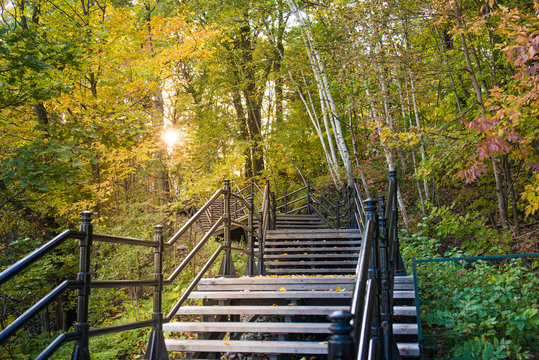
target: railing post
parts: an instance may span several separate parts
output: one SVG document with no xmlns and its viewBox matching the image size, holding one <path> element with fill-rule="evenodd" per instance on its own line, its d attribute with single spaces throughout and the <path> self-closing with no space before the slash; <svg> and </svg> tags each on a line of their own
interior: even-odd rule
<svg viewBox="0 0 539 360">
<path fill-rule="evenodd" d="M 258 275 L 258 270 L 255 263 L 254 246 L 254 203 L 253 194 L 249 199 L 249 206 L 248 229 L 249 227 L 248 234 L 248 238 L 247 240 L 249 253 L 244 272 L 245 276 L 253 276 Z"/>
<path fill-rule="evenodd" d="M 329 319 L 333 322 L 330 328 L 332 334 L 328 340 L 328 360 L 348 360 L 355 359 L 355 348 L 353 339 L 351 335 L 352 327 L 350 323 L 352 316 L 349 312 L 340 310 L 341 311 L 336 311 L 329 315 Z"/>
<path fill-rule="evenodd" d="M 272 221 L 270 223 L 270 228 L 271 230 L 275 230 L 276 228 L 276 203 L 275 194 L 274 192 L 270 192 L 270 196 L 271 200 L 270 205 L 271 203 L 271 212 L 269 212 L 273 215 L 270 217 Z"/>
<path fill-rule="evenodd" d="M 311 197 L 310 184 L 308 181 L 306 186 L 307 188 L 307 201 L 306 214 L 310 215 L 311 213 Z"/>
<path fill-rule="evenodd" d="M 168 360 L 168 355 L 163 334 L 162 294 L 163 288 L 163 275 L 162 271 L 164 244 L 163 229 L 163 225 L 155 225 L 155 232 L 154 241 L 158 243 L 157 247 L 154 248 L 154 271 L 153 278 L 158 283 L 154 286 L 153 303 L 153 313 L 152 317 L 155 321 L 146 351 L 145 360 Z"/>
<path fill-rule="evenodd" d="M 386 360 L 393 360 L 393 343 L 394 341 L 392 327 L 392 302 L 390 290 L 390 272 L 388 254 L 388 241 L 389 239 L 386 224 L 386 220 L 382 215 L 379 220 L 379 235 L 380 271 L 381 293 L 381 325 L 383 336 L 383 343 L 384 349 L 383 353 Z M 383 203 L 384 197 L 380 197 L 381 204 Z"/>
<path fill-rule="evenodd" d="M 353 228 L 353 222 L 352 224 L 353 218 L 352 206 L 351 197 L 351 193 L 349 185 L 348 187 L 347 185 L 346 190 L 347 208 L 348 228 Z"/>
<path fill-rule="evenodd" d="M 72 355 L 72 360 L 90 360 L 89 347 L 89 335 L 88 312 L 88 307 L 90 292 L 90 282 L 91 280 L 89 271 L 90 267 L 90 253 L 92 242 L 93 227 L 91 223 L 92 212 L 88 211 L 83 211 L 79 230 L 85 233 L 84 239 L 79 240 L 79 270 L 77 278 L 81 285 L 77 292 L 78 299 L 77 310 L 77 321 L 75 327 L 75 331 L 80 335 L 76 343 Z"/>
<path fill-rule="evenodd" d="M 405 267 L 400 251 L 399 239 L 398 234 L 398 211 L 397 192 L 398 186 L 396 172 L 395 170 L 390 171 L 390 181 L 395 182 L 395 190 L 393 194 L 389 194 L 393 196 L 393 208 L 392 210 L 394 213 L 393 219 L 394 223 L 394 233 L 389 235 L 393 242 L 394 254 L 395 252 L 396 256 L 394 267 L 395 275 L 403 276 L 407 275 Z"/>
<path fill-rule="evenodd" d="M 224 181 L 224 196 L 223 219 L 224 217 L 223 226 L 223 233 L 224 251 L 219 276 L 228 277 L 235 277 L 236 274 L 232 257 L 231 250 L 230 227 L 231 223 L 230 212 L 230 199 L 231 195 L 230 184 L 230 180 L 226 179 Z"/>
<path fill-rule="evenodd" d="M 371 253 L 369 269 L 369 279 L 372 279 L 376 285 L 376 293 L 373 306 L 371 329 L 371 339 L 376 346 L 375 353 L 380 354 L 379 348 L 381 331 L 380 322 L 380 292 L 381 288 L 380 283 L 380 268 L 379 245 L 379 241 L 378 216 L 376 212 L 376 200 L 372 199 L 367 201 L 367 219 L 373 221 L 375 224 L 375 234 L 372 240 Z"/>
<path fill-rule="evenodd" d="M 259 241 L 258 245 L 259 249 L 259 261 L 258 266 L 260 275 L 266 275 L 264 260 L 264 247 L 265 247 L 263 235 L 264 234 L 263 223 L 263 213 L 261 210 L 259 213 Z"/>
</svg>

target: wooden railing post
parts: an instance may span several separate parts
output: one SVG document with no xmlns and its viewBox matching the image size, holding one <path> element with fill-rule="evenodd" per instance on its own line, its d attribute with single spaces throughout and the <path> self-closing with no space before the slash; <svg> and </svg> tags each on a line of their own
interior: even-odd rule
<svg viewBox="0 0 539 360">
<path fill-rule="evenodd" d="M 254 249 L 254 201 L 253 195 L 252 193 L 249 199 L 249 208 L 248 227 L 249 229 L 247 234 L 248 238 L 247 240 L 249 253 L 244 272 L 245 276 L 253 276 L 258 275 L 258 270 L 256 266 L 255 260 Z"/>
<path fill-rule="evenodd" d="M 76 342 L 72 356 L 72 360 L 90 360 L 89 347 L 89 335 L 88 312 L 88 307 L 90 292 L 90 252 L 92 244 L 93 227 L 91 223 L 92 212 L 88 211 L 83 211 L 79 230 L 85 233 L 84 239 L 79 240 L 79 270 L 77 278 L 81 285 L 77 292 L 78 299 L 77 308 L 77 321 L 75 327 L 75 331 L 80 335 Z"/>
<path fill-rule="evenodd" d="M 230 225 L 231 227 L 230 200 L 231 195 L 230 184 L 230 180 L 226 179 L 224 181 L 224 190 L 223 195 L 224 195 L 223 218 L 224 218 L 223 225 L 223 239 L 224 251 L 219 276 L 228 277 L 235 277 L 236 274 L 232 257 L 231 250 Z"/>
<path fill-rule="evenodd" d="M 350 324 L 352 317 L 351 312 L 339 310 L 329 315 L 329 319 L 333 322 L 330 328 L 332 334 L 328 340 L 328 360 L 350 360 L 355 359 L 355 348 L 353 339 L 351 335 L 352 327 Z"/>
<path fill-rule="evenodd" d="M 154 270 L 153 279 L 158 283 L 154 286 L 153 303 L 153 313 L 152 317 L 155 322 L 152 330 L 144 359 L 147 360 L 168 360 L 168 353 L 165 344 L 163 333 L 162 295 L 163 287 L 163 274 L 162 270 L 164 246 L 163 227 L 162 225 L 155 225 L 155 232 L 154 241 L 158 243 L 157 247 L 154 248 Z"/>
</svg>

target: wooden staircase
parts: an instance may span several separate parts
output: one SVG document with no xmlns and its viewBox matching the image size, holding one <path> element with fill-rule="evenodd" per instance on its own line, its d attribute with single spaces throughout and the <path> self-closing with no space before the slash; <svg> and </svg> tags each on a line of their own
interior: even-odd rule
<svg viewBox="0 0 539 360">
<path fill-rule="evenodd" d="M 328 315 L 337 310 L 349 310 L 355 281 L 354 274 L 361 242 L 361 235 L 358 229 L 329 229 L 314 215 L 277 215 L 276 229 L 267 231 L 264 257 L 268 276 L 229 278 L 207 278 L 200 281 L 196 290 L 190 294 L 190 299 L 201 299 L 202 305 L 180 307 L 173 321 L 163 325 L 166 336 L 166 346 L 169 352 L 187 353 L 188 358 L 220 359 L 224 356 L 241 354 L 241 359 L 299 359 L 305 356 L 309 358 L 326 359 L 328 351 L 327 339 L 330 333 Z M 394 302 L 394 313 L 399 322 L 394 324 L 393 329 L 397 338 L 399 351 L 403 357 L 418 357 L 416 312 L 413 303 L 413 283 L 411 277 L 396 277 L 395 281 Z M 253 354 L 265 354 L 264 357 L 251 357 Z"/>
</svg>

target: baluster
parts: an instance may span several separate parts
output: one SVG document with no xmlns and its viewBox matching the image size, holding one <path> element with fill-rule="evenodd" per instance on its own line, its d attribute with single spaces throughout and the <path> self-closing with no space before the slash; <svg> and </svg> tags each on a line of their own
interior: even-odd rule
<svg viewBox="0 0 539 360">
<path fill-rule="evenodd" d="M 224 217 L 223 226 L 223 235 L 224 251 L 219 276 L 230 277 L 235 277 L 236 274 L 232 257 L 231 250 L 230 228 L 231 222 L 230 215 L 230 199 L 231 195 L 230 186 L 230 180 L 226 179 L 224 182 L 224 200 L 223 219 Z"/>
<path fill-rule="evenodd" d="M 350 323 L 352 316 L 349 312 L 340 310 L 341 311 L 336 311 L 329 315 L 329 319 L 333 322 L 330 328 L 332 334 L 328 340 L 328 360 L 350 360 L 355 358 L 355 348 L 353 339 L 351 335 L 352 327 Z"/>
<path fill-rule="evenodd" d="M 77 292 L 78 299 L 77 308 L 77 322 L 75 326 L 75 331 L 81 335 L 75 344 L 72 356 L 72 360 L 90 360 L 89 347 L 88 345 L 89 341 L 88 306 L 90 291 L 90 283 L 91 279 L 89 271 L 90 269 L 90 253 L 92 244 L 93 226 L 91 220 L 92 213 L 89 211 L 83 211 L 79 230 L 85 233 L 84 239 L 79 240 L 79 270 L 77 278 L 81 285 Z"/>
<path fill-rule="evenodd" d="M 168 353 L 165 344 L 163 333 L 162 295 L 163 287 L 163 275 L 162 271 L 164 246 L 163 227 L 162 225 L 156 225 L 154 240 L 159 245 L 154 248 L 154 271 L 153 278 L 158 283 L 154 285 L 153 304 L 153 313 L 152 317 L 155 321 L 146 351 L 145 360 L 168 360 Z"/>
</svg>

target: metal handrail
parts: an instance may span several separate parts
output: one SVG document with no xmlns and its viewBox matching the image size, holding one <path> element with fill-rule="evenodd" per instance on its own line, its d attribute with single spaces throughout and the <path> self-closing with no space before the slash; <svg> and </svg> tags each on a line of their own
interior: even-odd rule
<svg viewBox="0 0 539 360">
<path fill-rule="evenodd" d="M 84 233 L 78 231 L 66 230 L 61 233 L 43 245 L 19 260 L 17 262 L 0 273 L 0 286 L 18 274 L 54 249 L 62 244 L 66 239 L 73 238 L 79 239 L 84 236 Z"/>
<path fill-rule="evenodd" d="M 193 216 L 183 225 L 181 229 L 176 232 L 166 244 L 171 245 L 175 243 L 200 217 L 209 206 L 215 202 L 218 197 L 225 191 L 221 188 L 216 191 L 212 196 Z"/>
<path fill-rule="evenodd" d="M 93 240 L 95 241 L 113 243 L 129 245 L 143 246 L 148 247 L 158 247 L 160 244 L 154 241 L 150 241 L 133 238 L 117 236 L 105 234 L 97 234 L 93 233 Z"/>
<path fill-rule="evenodd" d="M 80 282 L 74 281 L 70 281 L 66 280 L 62 282 L 47 294 L 0 332 L 0 345 L 5 343 L 9 338 L 27 322 L 33 317 L 47 306 L 60 295 L 66 291 L 66 290 L 80 287 Z"/>
<path fill-rule="evenodd" d="M 215 252 L 191 283 L 187 289 L 182 295 L 180 299 L 177 302 L 172 308 L 164 319 L 165 322 L 170 322 L 175 314 L 187 299 L 200 280 L 224 248 L 222 244 Z"/>
</svg>

